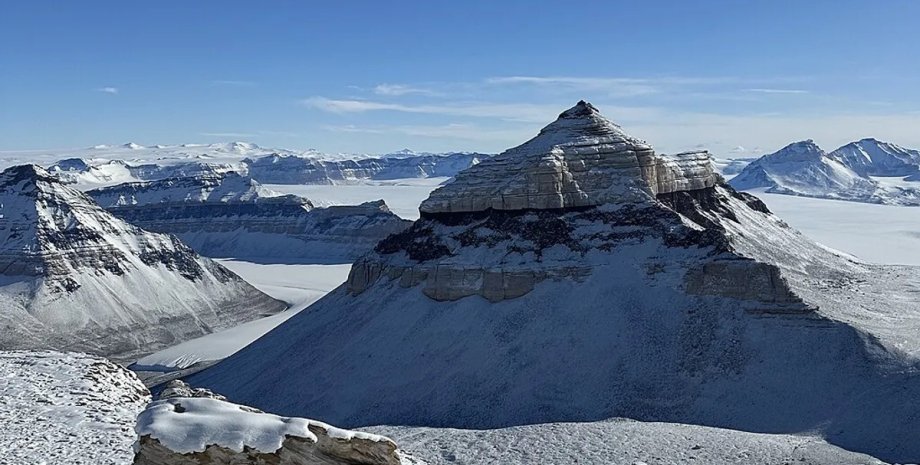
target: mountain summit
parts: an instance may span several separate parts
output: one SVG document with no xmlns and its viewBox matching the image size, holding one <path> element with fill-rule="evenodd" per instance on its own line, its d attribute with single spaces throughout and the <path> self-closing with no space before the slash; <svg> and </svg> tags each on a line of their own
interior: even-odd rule
<svg viewBox="0 0 920 465">
<path fill-rule="evenodd" d="M 920 205 L 920 190 L 882 185 L 867 175 L 875 173 L 888 172 L 887 170 L 908 174 L 911 167 L 905 160 L 909 159 L 907 152 L 884 152 L 879 145 L 867 140 L 845 146 L 828 155 L 810 139 L 790 144 L 776 152 L 764 156 L 747 165 L 730 183 L 734 188 L 746 190 L 762 188 L 767 192 L 821 198 L 912 206 Z M 905 159 L 895 157 L 895 153 Z"/>
<path fill-rule="evenodd" d="M 63 184 L 57 177 L 34 165 L 11 167 L 0 174 L 0 327 L 0 348 L 47 348 L 84 351 L 124 359 L 283 309 L 284 305 L 260 292 L 220 265 L 199 256 L 173 236 L 151 233 L 121 221 L 105 211 L 84 194 Z"/>
<path fill-rule="evenodd" d="M 463 171 L 421 205 L 421 218 L 404 232 L 390 236 L 353 265 L 348 282 L 236 354 L 189 379 L 238 401 L 285 415 L 309 415 L 350 427 L 381 424 L 488 428 L 539 423 L 600 420 L 615 417 L 699 424 L 751 431 L 789 432 L 820 431 L 836 444 L 893 460 L 920 456 L 914 433 L 920 425 L 920 381 L 909 368 L 920 363 L 920 310 L 903 289 L 920 286 L 918 270 L 865 265 L 816 245 L 770 213 L 758 199 L 730 188 L 713 170 L 705 151 L 664 157 L 605 118 L 592 105 L 580 101 L 529 141 Z"/>
</svg>

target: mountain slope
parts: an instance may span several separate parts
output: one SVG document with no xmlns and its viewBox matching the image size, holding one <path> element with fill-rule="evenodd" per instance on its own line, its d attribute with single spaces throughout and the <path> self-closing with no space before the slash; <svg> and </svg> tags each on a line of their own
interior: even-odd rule
<svg viewBox="0 0 920 465">
<path fill-rule="evenodd" d="M 811 197 L 874 203 L 915 206 L 920 204 L 920 189 L 914 189 L 880 185 L 877 181 L 856 172 L 846 166 L 837 159 L 828 155 L 811 140 L 791 144 L 772 154 L 766 155 L 748 165 L 736 176 L 728 182 L 735 188 L 741 190 L 765 188 L 766 192 Z"/>
<path fill-rule="evenodd" d="M 23 165 L 0 172 L 0 308 L 0 348 L 46 348 L 76 350 L 125 359 L 283 309 L 284 305 L 262 293 L 218 264 L 199 256 L 172 236 L 147 232 L 113 217 L 82 193 L 66 186 L 43 169 L 33 165 Z"/>
<path fill-rule="evenodd" d="M 218 390 L 234 400 L 286 415 L 305 413 L 349 427 L 380 424 L 487 428 L 565 421 L 592 421 L 614 417 L 705 425 L 759 432 L 814 431 L 840 447 L 889 459 L 908 460 L 920 457 L 914 433 L 920 425 L 918 358 L 920 351 L 920 309 L 911 295 L 920 288 L 917 269 L 869 266 L 837 255 L 803 237 L 773 215 L 757 199 L 724 185 L 703 152 L 665 158 L 602 117 L 590 104 L 580 102 L 528 142 L 462 172 L 421 205 L 422 218 L 407 231 L 381 242 L 374 253 L 355 262 L 347 283 L 228 359 L 190 378 L 190 382 Z"/>
<path fill-rule="evenodd" d="M 828 155 L 843 164 L 855 172 L 863 176 L 907 176 L 916 174 L 920 169 L 920 151 L 904 148 L 894 144 L 871 138 L 867 138 L 844 145 Z"/>
<path fill-rule="evenodd" d="M 315 208 L 307 199 L 293 195 L 282 195 L 265 188 L 254 179 L 234 173 L 169 179 L 143 183 L 128 183 L 86 192 L 114 215 L 147 230 L 174 234 L 198 252 L 206 256 L 244 258 L 255 260 L 318 260 L 322 262 L 348 263 L 373 248 L 378 241 L 407 227 L 409 223 L 390 212 L 383 201 L 371 202 L 362 205 Z"/>
</svg>

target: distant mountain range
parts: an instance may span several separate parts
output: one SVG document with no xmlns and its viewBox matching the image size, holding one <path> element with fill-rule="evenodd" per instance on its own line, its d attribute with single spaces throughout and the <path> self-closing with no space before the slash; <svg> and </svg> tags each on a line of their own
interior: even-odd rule
<svg viewBox="0 0 920 465">
<path fill-rule="evenodd" d="M 729 181 L 734 188 L 743 190 L 764 189 L 764 192 L 841 200 L 908 206 L 920 206 L 920 166 L 920 152 L 873 139 L 864 139 L 848 144 L 827 154 L 811 140 L 793 143 L 776 152 L 751 161 L 741 171 L 736 171 L 743 161 L 735 160 L 719 163 L 724 175 L 738 174 Z"/>
<path fill-rule="evenodd" d="M 316 208 L 308 199 L 294 195 L 283 195 L 266 188 L 250 177 L 231 172 L 130 183 L 90 190 L 85 193 L 111 213 L 128 222 L 151 231 L 173 234 L 204 256 L 244 258 L 257 261 L 295 260 L 300 263 L 315 261 L 322 263 L 347 263 L 372 249 L 376 243 L 391 234 L 404 230 L 411 223 L 393 214 L 382 200 L 353 206 L 335 206 Z"/>
<path fill-rule="evenodd" d="M 443 153 L 417 152 L 407 149 L 381 155 L 355 154 L 326 154 L 314 150 L 300 151 L 266 148 L 245 141 L 216 144 L 196 144 L 144 146 L 132 143 L 115 146 L 101 145 L 86 149 L 39 152 L 7 152 L 0 155 L 0 166 L 34 162 L 47 167 L 48 171 L 69 184 L 74 184 L 83 189 L 107 186 L 127 182 L 152 181 L 168 178 L 216 174 L 234 171 L 247 175 L 265 184 L 334 184 L 351 183 L 369 180 L 385 180 L 405 178 L 452 177 L 458 172 L 492 155 L 472 152 L 453 152 Z"/>
</svg>

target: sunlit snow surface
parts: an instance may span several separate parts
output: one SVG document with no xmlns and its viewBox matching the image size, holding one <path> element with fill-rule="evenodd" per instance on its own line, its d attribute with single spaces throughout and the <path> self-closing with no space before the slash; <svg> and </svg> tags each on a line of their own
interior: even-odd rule
<svg viewBox="0 0 920 465">
<path fill-rule="evenodd" d="M 878 464 L 885 463 L 866 455 L 850 452 L 827 443 L 823 439 L 807 435 L 761 434 L 684 424 L 613 420 L 597 422 L 540 424 L 488 430 L 464 430 L 448 428 L 401 427 L 384 426 L 367 428 L 363 430 L 390 437 L 404 450 L 431 465 L 458 465 L 488 464 L 519 465 L 544 464 L 622 464 L 626 465 L 723 464 Z"/>
<path fill-rule="evenodd" d="M 82 354 L 38 351 L 0 351 L 0 465 L 119 465 L 131 463 L 133 456 L 132 445 L 136 438 L 134 431 L 135 418 L 149 400 L 149 396 L 141 383 L 130 373 L 102 359 Z"/>
<path fill-rule="evenodd" d="M 200 362 L 219 360 L 231 355 L 291 317 L 345 281 L 351 265 L 265 265 L 242 261 L 228 260 L 219 260 L 222 264 L 265 293 L 289 304 L 291 308 L 280 313 L 182 343 L 139 359 L 131 368 L 138 371 L 166 371 L 186 368 Z"/>
<path fill-rule="evenodd" d="M 904 207 L 790 196 L 779 194 L 768 194 L 758 190 L 750 192 L 761 198 L 776 215 L 807 236 L 824 245 L 856 256 L 862 260 L 875 263 L 920 265 L 920 212 L 914 207 Z"/>
</svg>

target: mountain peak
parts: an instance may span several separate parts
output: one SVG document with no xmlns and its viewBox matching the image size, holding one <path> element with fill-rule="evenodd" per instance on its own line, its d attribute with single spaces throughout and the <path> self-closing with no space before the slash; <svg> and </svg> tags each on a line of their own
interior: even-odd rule
<svg viewBox="0 0 920 465">
<path fill-rule="evenodd" d="M 26 164 L 24 165 L 19 165 L 8 168 L 0 172 L 0 188 L 5 188 L 14 186 L 23 182 L 36 183 L 41 181 L 59 184 L 62 182 L 59 179 L 40 166 L 32 164 Z"/>
<path fill-rule="evenodd" d="M 716 185 L 716 180 L 705 152 L 678 155 L 670 160 L 657 155 L 646 142 L 628 135 L 617 125 L 608 120 L 590 103 L 579 101 L 575 106 L 561 113 L 557 119 L 542 129 L 538 135 L 523 144 L 487 159 L 457 175 L 454 181 L 436 190 L 420 207 L 421 214 L 434 214 L 496 210 L 539 210 L 577 208 L 613 203 L 650 201 L 657 194 L 671 192 L 675 189 L 697 189 Z"/>
<path fill-rule="evenodd" d="M 590 103 L 583 100 L 579 100 L 576 105 L 563 112 L 559 116 L 559 118 L 575 118 L 588 117 L 601 114 L 598 109 Z"/>
</svg>

